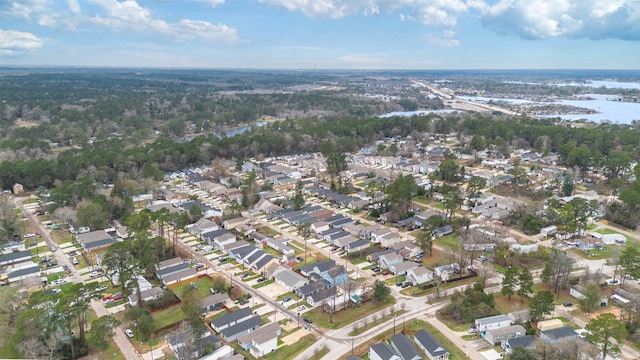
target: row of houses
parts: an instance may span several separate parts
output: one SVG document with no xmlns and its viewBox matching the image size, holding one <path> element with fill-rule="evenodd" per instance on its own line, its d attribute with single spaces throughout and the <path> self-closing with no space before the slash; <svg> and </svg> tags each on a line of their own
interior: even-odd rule
<svg viewBox="0 0 640 360">
<path fill-rule="evenodd" d="M 403 334 L 396 334 L 387 342 L 378 343 L 370 346 L 368 354 L 369 359 L 374 360 L 420 360 L 424 359 L 418 348 L 425 354 L 427 359 L 432 360 L 443 360 L 449 358 L 449 353 L 432 334 L 422 328 L 414 335 L 413 343 L 410 338 Z M 351 360 L 359 358 L 352 357 Z"/>
</svg>

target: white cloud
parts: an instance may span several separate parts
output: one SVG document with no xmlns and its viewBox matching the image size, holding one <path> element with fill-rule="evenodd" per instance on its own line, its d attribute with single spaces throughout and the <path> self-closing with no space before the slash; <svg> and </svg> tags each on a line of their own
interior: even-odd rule
<svg viewBox="0 0 640 360">
<path fill-rule="evenodd" d="M 281 7 L 291 11 L 298 11 L 309 17 L 325 17 L 335 19 L 359 14 L 366 15 L 376 15 L 383 11 L 391 12 L 401 7 L 410 5 L 417 0 L 362 0 L 358 1 L 348 0 L 258 0 L 258 2 L 275 7 Z"/>
<path fill-rule="evenodd" d="M 42 46 L 42 41 L 32 33 L 10 30 L 4 30 L 0 29 L 0 55 L 12 55 L 36 49 Z"/>
<path fill-rule="evenodd" d="M 424 34 L 423 37 L 428 42 L 438 46 L 445 47 L 456 47 L 461 45 L 461 42 L 459 40 L 452 38 L 455 36 L 455 32 L 451 31 L 443 31 L 442 35 L 432 34 L 433 33 Z"/>
<path fill-rule="evenodd" d="M 79 14 L 81 11 L 80 4 L 79 6 L 78 0 L 67 0 L 67 3 L 70 10 L 73 14 Z"/>
<path fill-rule="evenodd" d="M 142 32 L 159 33 L 173 38 L 177 40 L 184 40 L 188 39 L 201 38 L 233 44 L 239 42 L 237 32 L 234 28 L 221 24 L 212 24 L 208 22 L 199 20 L 183 19 L 176 23 L 169 23 L 163 20 L 154 18 L 150 10 L 141 6 L 134 0 L 126 0 L 122 1 L 114 0 L 91 0 L 89 1 L 99 6 L 105 11 L 105 15 L 95 15 L 89 20 L 96 24 L 110 28 L 117 31 L 125 31 L 132 30 Z"/>
<path fill-rule="evenodd" d="M 226 1 L 224 0 L 191 0 L 193 1 L 200 2 L 204 2 L 208 4 L 209 6 L 214 7 L 215 7 L 224 3 Z"/>
<path fill-rule="evenodd" d="M 38 15 L 45 14 L 49 12 L 53 4 L 52 0 L 11 0 L 9 1 L 1 1 L 5 4 L 0 5 L 3 8 L 8 6 L 7 10 L 2 11 L 3 16 L 16 17 L 29 20 Z"/>
<path fill-rule="evenodd" d="M 594 39 L 615 38 L 629 40 L 640 40 L 640 1 L 634 0 L 501 0 L 485 8 L 478 7 L 483 12 L 482 19 L 484 24 L 500 33 L 517 35 L 526 38 L 540 39 L 560 36 L 583 37 Z"/>
</svg>

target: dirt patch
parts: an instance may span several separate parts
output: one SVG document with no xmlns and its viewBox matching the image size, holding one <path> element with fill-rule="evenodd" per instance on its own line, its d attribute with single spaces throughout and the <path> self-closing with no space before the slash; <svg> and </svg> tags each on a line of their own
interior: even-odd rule
<svg viewBox="0 0 640 360">
<path fill-rule="evenodd" d="M 29 121 L 21 119 L 23 118 L 18 118 L 15 122 L 15 126 L 18 127 L 28 128 L 38 126 L 38 122 L 34 121 Z"/>
<path fill-rule="evenodd" d="M 284 345 L 291 345 L 299 341 L 304 336 L 309 334 L 308 330 L 301 329 L 289 335 L 288 335 L 281 339 Z M 292 323 L 291 321 L 290 324 Z"/>
</svg>

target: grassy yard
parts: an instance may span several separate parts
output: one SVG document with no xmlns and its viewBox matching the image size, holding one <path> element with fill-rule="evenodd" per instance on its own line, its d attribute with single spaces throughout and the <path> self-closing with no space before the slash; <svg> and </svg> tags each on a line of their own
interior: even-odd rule
<svg viewBox="0 0 640 360">
<path fill-rule="evenodd" d="M 209 289 L 213 286 L 213 281 L 207 277 L 203 277 L 198 279 L 194 282 L 182 284 L 178 286 L 171 288 L 177 296 L 180 297 L 189 289 L 189 287 L 193 288 L 195 283 L 197 287 L 197 291 L 201 300 L 209 295 L 210 295 Z"/>
<path fill-rule="evenodd" d="M 275 282 L 274 279 L 270 279 L 261 283 L 254 284 L 252 287 L 255 289 L 259 289 L 260 288 L 274 283 Z"/>
<path fill-rule="evenodd" d="M 318 326 L 329 329 L 337 329 L 346 326 L 382 309 L 387 308 L 395 304 L 395 299 L 391 296 L 387 296 L 383 302 L 379 302 L 374 300 L 369 300 L 358 307 L 350 308 L 338 311 L 333 314 L 333 322 L 331 322 L 331 317 L 329 313 L 323 311 L 322 307 L 316 308 L 305 313 L 305 317 L 311 318 Z"/>
<path fill-rule="evenodd" d="M 455 249 L 457 248 L 459 243 L 459 239 L 455 235 L 451 234 L 453 235 L 444 236 L 435 240 L 435 243 L 450 249 Z"/>
<path fill-rule="evenodd" d="M 180 304 L 177 304 L 162 310 L 157 311 L 152 314 L 154 321 L 152 331 L 155 331 L 176 323 L 182 321 L 186 316 L 182 310 Z"/>
<path fill-rule="evenodd" d="M 410 338 L 412 339 L 417 332 L 421 329 L 424 329 L 428 331 L 450 352 L 449 359 L 452 360 L 463 360 L 468 358 L 461 349 L 460 349 L 434 327 L 430 324 L 421 320 L 412 320 L 399 326 L 401 330 L 396 330 L 397 333 L 402 332 Z M 393 335 L 393 330 L 391 329 L 378 335 L 366 342 L 360 345 L 354 349 L 354 355 L 362 358 L 367 359 L 368 351 L 369 347 L 373 344 L 389 340 Z M 351 353 L 341 356 L 340 360 L 347 360 Z"/>
<path fill-rule="evenodd" d="M 381 319 L 378 320 L 356 328 L 347 335 L 352 336 L 356 336 L 361 334 L 374 327 L 391 319 L 395 316 L 399 316 L 404 313 L 405 313 L 405 310 L 399 310 L 392 313 L 384 315 Z"/>
</svg>

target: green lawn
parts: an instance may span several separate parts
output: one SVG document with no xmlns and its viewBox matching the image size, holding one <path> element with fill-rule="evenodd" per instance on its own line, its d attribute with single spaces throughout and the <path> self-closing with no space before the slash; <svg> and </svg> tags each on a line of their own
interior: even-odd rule
<svg viewBox="0 0 640 360">
<path fill-rule="evenodd" d="M 371 314 L 392 306 L 395 302 L 395 298 L 391 296 L 387 296 L 383 302 L 379 302 L 374 300 L 370 300 L 357 307 L 345 309 L 338 311 L 333 314 L 333 322 L 331 322 L 331 317 L 329 313 L 323 311 L 322 307 L 316 308 L 305 313 L 305 317 L 311 318 L 315 324 L 321 327 L 329 329 L 338 329 L 357 321 Z"/>
<path fill-rule="evenodd" d="M 193 288 L 193 283 L 199 288 L 196 290 L 198 293 L 200 298 L 202 299 L 210 295 L 209 289 L 214 285 L 211 279 L 205 276 L 196 280 L 195 282 L 187 283 L 171 288 L 177 296 L 180 297 L 189 289 L 189 287 Z"/>
<path fill-rule="evenodd" d="M 459 241 L 457 237 L 454 235 L 449 235 L 436 239 L 435 242 L 436 243 L 442 246 L 452 249 L 456 249 L 458 246 Z"/>
<path fill-rule="evenodd" d="M 271 284 L 275 282 L 274 279 L 270 279 L 261 283 L 254 284 L 252 287 L 255 289 L 257 289 Z"/>
<path fill-rule="evenodd" d="M 316 342 L 316 337 L 312 334 L 308 334 L 300 339 L 295 343 L 291 345 L 285 346 L 280 347 L 275 351 L 262 357 L 261 359 L 274 360 L 290 359 L 294 359 L 297 355 Z M 247 352 L 249 351 L 244 351 L 238 344 L 232 346 L 238 353 L 243 354 L 246 358 L 251 359 L 255 358 Z"/>
<path fill-rule="evenodd" d="M 399 310 L 389 314 L 384 315 L 381 319 L 380 319 L 375 322 L 372 322 L 367 324 L 363 326 L 361 326 L 355 329 L 348 334 L 350 336 L 356 336 L 361 334 L 374 327 L 391 319 L 395 316 L 399 316 L 404 313 L 405 313 L 405 310 Z"/>
<path fill-rule="evenodd" d="M 175 323 L 182 321 L 186 316 L 182 310 L 180 304 L 178 304 L 162 310 L 157 311 L 152 314 L 154 321 L 152 331 L 158 330 Z"/>
<path fill-rule="evenodd" d="M 468 359 L 468 358 L 461 349 L 460 349 L 444 335 L 432 325 L 426 322 L 422 321 L 416 320 L 412 327 L 419 327 L 424 329 L 432 334 L 441 344 L 446 349 L 450 352 L 449 360 L 457 360 Z"/>
</svg>

